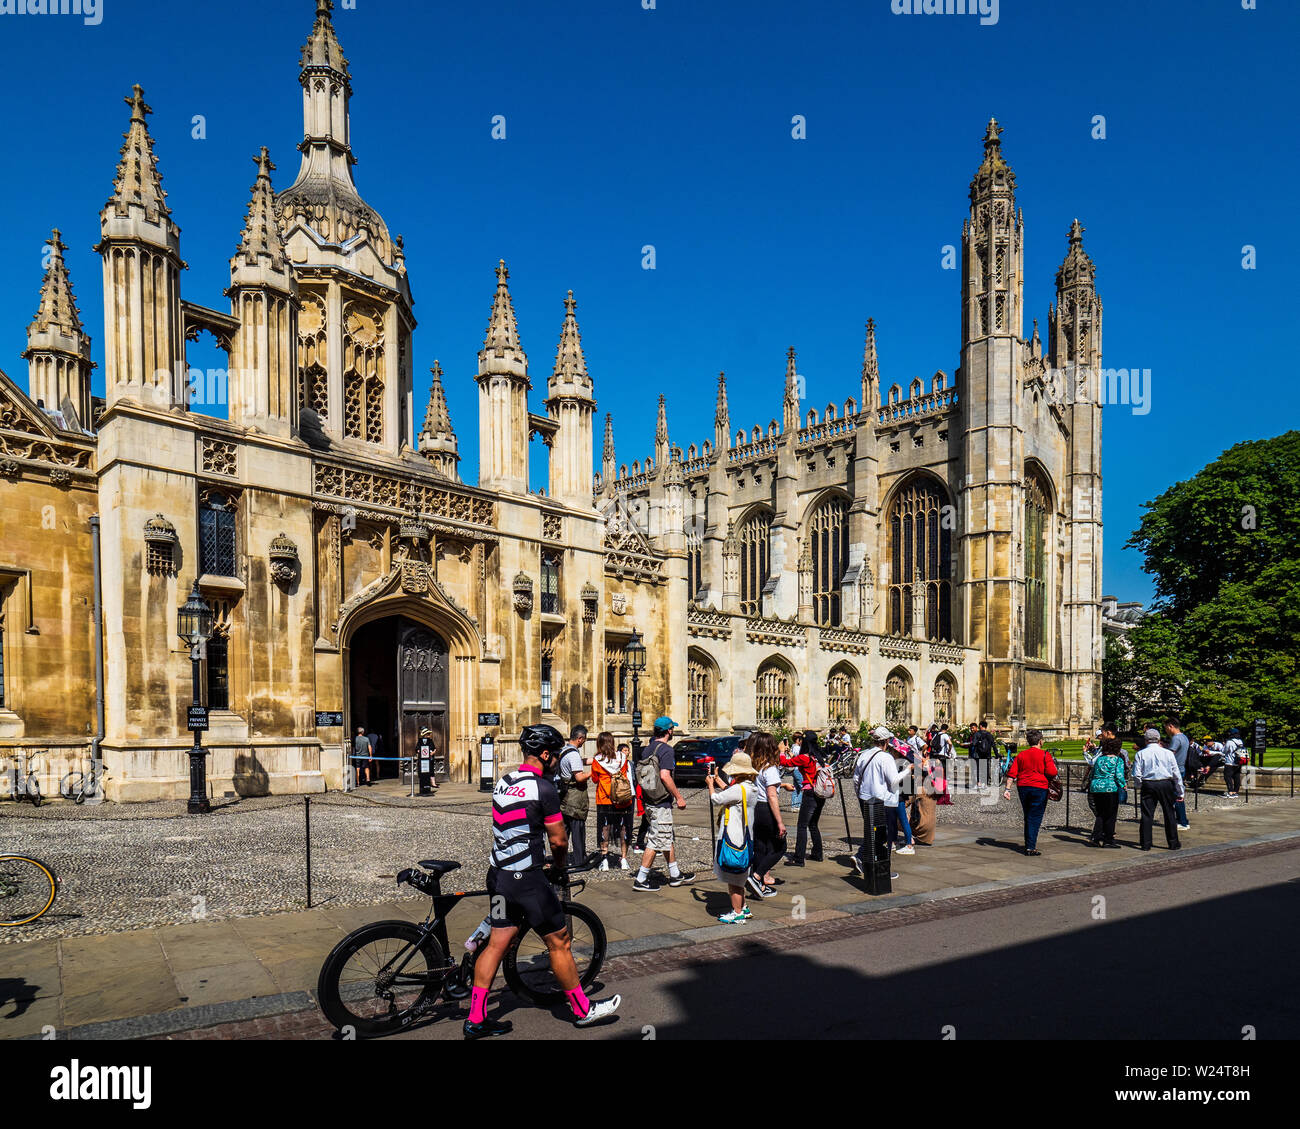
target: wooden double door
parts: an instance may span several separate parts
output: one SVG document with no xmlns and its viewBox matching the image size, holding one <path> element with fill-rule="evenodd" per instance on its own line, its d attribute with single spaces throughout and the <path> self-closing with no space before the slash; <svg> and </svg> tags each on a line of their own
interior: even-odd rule
<svg viewBox="0 0 1300 1129">
<path fill-rule="evenodd" d="M 447 780 L 449 773 L 448 708 L 449 664 L 448 646 L 442 638 L 424 626 L 403 621 L 398 630 L 396 693 L 398 732 L 402 758 L 414 757 L 420 732 L 426 728 L 431 731 L 436 751 L 432 768 L 435 780 Z"/>
</svg>

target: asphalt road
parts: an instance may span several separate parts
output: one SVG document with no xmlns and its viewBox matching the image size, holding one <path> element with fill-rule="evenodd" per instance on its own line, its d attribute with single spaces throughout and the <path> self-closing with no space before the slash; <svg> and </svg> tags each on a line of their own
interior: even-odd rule
<svg viewBox="0 0 1300 1129">
<path fill-rule="evenodd" d="M 514 1021 L 516 1038 L 597 1040 L 906 1038 L 919 1039 L 1082 1038 L 1241 1040 L 1248 1026 L 1261 1041 L 1300 1037 L 1300 966 L 1289 949 L 1300 923 L 1300 852 L 1296 849 L 1077 894 L 1066 894 L 784 951 L 755 946 L 733 959 L 603 985 L 599 996 L 620 992 L 624 1004 L 613 1024 L 582 1032 L 555 1015 L 494 995 L 490 1013 Z M 460 1039 L 458 1020 L 428 1024 L 404 1038 Z"/>
</svg>

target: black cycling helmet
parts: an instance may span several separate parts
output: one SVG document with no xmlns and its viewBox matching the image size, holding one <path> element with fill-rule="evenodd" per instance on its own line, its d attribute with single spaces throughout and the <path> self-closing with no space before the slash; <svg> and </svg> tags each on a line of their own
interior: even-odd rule
<svg viewBox="0 0 1300 1129">
<path fill-rule="evenodd" d="M 531 755 L 547 761 L 565 747 L 565 741 L 561 733 L 552 726 L 543 724 L 530 726 L 523 729 L 520 739 L 521 752 L 525 756 Z"/>
</svg>

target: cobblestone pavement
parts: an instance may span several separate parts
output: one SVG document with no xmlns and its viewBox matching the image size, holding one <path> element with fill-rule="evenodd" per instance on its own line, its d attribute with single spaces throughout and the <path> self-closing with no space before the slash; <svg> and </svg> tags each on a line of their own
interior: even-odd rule
<svg viewBox="0 0 1300 1129">
<path fill-rule="evenodd" d="M 125 805 L 0 805 L 0 849 L 34 855 L 49 864 L 60 877 L 60 895 L 50 914 L 22 930 L 0 930 L 1 944 L 260 915 L 306 908 L 305 804 L 300 797 L 268 797 L 219 802 L 209 817 L 189 817 L 183 801 Z M 480 886 L 485 876 L 488 844 L 487 797 L 468 785 L 447 785 L 435 800 L 412 798 L 379 788 L 313 797 L 311 805 L 313 905 L 362 906 L 395 899 L 395 872 L 425 857 L 459 859 L 463 884 Z M 992 795 L 958 794 L 952 807 L 939 807 L 939 824 L 971 831 L 1020 828 L 1020 805 Z M 688 789 L 688 809 L 678 815 L 677 852 L 686 869 L 707 870 L 711 865 L 711 841 L 706 820 L 707 796 L 702 790 Z M 846 806 L 836 797 L 825 806 L 820 823 L 828 855 L 845 850 L 844 811 L 856 841 L 862 829 L 851 798 Z M 1065 804 L 1056 804 L 1049 812 L 1044 830 L 1064 826 Z M 1085 797 L 1072 795 L 1072 823 L 1088 820 Z M 591 875 L 592 882 L 626 882 L 625 872 Z M 797 813 L 784 814 L 793 848 Z M 1202 810 L 1235 806 L 1233 801 L 1212 800 Z M 588 847 L 594 847 L 594 811 L 588 829 Z M 1250 806 L 1270 802 L 1256 795 Z"/>
</svg>

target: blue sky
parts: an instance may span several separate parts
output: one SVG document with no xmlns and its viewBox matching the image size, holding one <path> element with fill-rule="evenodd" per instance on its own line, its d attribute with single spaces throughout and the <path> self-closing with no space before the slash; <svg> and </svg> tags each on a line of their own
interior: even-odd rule
<svg viewBox="0 0 1300 1129">
<path fill-rule="evenodd" d="M 715 375 L 728 371 L 733 428 L 779 418 L 786 347 L 795 345 L 813 407 L 857 395 L 864 321 L 877 319 L 884 385 L 956 369 L 960 345 L 958 274 L 940 269 L 943 245 L 958 244 L 986 120 L 997 115 L 1027 221 L 1026 307 L 1044 326 L 1071 219 L 1080 217 L 1100 275 L 1106 366 L 1152 370 L 1151 413 L 1138 417 L 1121 405 L 1105 410 L 1106 589 L 1127 600 L 1151 595 L 1138 555 L 1120 551 L 1147 501 L 1236 443 L 1298 426 L 1300 398 L 1288 369 L 1297 298 L 1295 43 L 1300 39 L 1300 5 L 1269 0 L 1248 11 L 1236 0 L 1157 3 L 1002 0 L 994 26 L 969 17 L 892 15 L 890 0 L 655 0 L 503 0 L 490 4 L 361 0 L 334 15 L 353 72 L 353 141 L 360 192 L 405 239 L 419 321 L 415 358 L 421 414 L 432 360 L 441 359 L 468 480 L 476 478 L 475 360 L 490 309 L 496 259 L 506 257 L 539 409 L 562 323 L 564 291 L 573 288 L 601 414 L 613 411 L 620 462 L 651 452 L 658 392 L 667 393 L 672 440 L 684 447 L 711 437 Z M 102 0 L 102 23 L 87 27 L 75 17 L 0 16 L 8 175 L 0 186 L 10 250 L 0 281 L 0 367 L 25 384 L 24 330 L 35 309 L 43 239 L 61 226 L 84 319 L 98 346 L 102 331 L 99 260 L 92 252 L 128 114 L 122 99 L 138 81 L 156 112 L 150 123 L 186 260 L 185 298 L 220 308 L 260 145 L 270 146 L 281 189 L 294 179 L 302 130 L 297 53 L 311 26 L 314 0 L 180 4 L 172 0 Z M 506 115 L 507 141 L 491 140 L 491 118 Z M 641 270 L 643 245 L 657 247 L 657 270 Z M 1243 245 L 1257 247 L 1257 270 L 1242 270 Z M 190 355 L 201 368 L 219 361 L 206 345 Z M 806 116 L 807 140 L 791 138 L 793 115 Z M 206 116 L 207 139 L 191 139 L 193 115 Z M 1106 140 L 1091 137 L 1096 114 L 1106 115 Z"/>
</svg>

